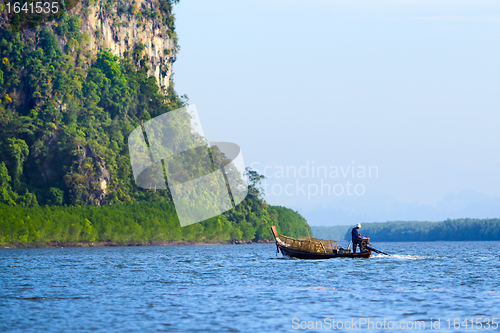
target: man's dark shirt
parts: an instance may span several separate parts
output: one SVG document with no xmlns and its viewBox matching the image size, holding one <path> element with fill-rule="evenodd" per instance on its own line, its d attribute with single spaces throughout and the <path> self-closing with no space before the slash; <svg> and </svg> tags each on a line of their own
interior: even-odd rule
<svg viewBox="0 0 500 333">
<path fill-rule="evenodd" d="M 358 243 L 358 241 L 359 233 L 357 228 L 353 228 L 352 231 L 352 242 L 354 243 Z"/>
</svg>

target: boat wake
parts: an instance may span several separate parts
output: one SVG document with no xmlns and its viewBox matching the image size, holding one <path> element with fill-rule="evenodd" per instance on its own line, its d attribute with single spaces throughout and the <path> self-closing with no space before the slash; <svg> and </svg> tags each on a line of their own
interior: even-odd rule
<svg viewBox="0 0 500 333">
<path fill-rule="evenodd" d="M 390 256 L 378 254 L 373 256 L 372 257 L 372 258 L 379 259 L 391 259 L 410 260 L 424 259 L 428 259 L 431 258 L 427 256 L 411 255 L 390 255 Z"/>
</svg>

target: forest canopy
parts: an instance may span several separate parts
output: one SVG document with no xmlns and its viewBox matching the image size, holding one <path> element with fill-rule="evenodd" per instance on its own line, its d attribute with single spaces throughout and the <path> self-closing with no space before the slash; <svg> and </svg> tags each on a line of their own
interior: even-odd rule
<svg viewBox="0 0 500 333">
<path fill-rule="evenodd" d="M 500 219 L 449 219 L 445 221 L 437 222 L 409 222 L 399 221 L 380 223 L 363 223 L 360 232 L 363 236 L 370 237 L 371 242 L 399 242 L 422 241 L 496 241 L 500 240 Z M 341 240 L 351 240 L 351 229 L 356 225 L 343 225 L 345 226 L 322 227 L 313 226 L 312 229 L 314 236 L 319 238 Z"/>
</svg>

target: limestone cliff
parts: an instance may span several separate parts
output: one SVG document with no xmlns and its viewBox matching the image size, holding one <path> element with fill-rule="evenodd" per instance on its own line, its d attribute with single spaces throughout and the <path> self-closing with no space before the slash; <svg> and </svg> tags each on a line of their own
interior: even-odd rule
<svg viewBox="0 0 500 333">
<path fill-rule="evenodd" d="M 86 48 L 94 54 L 101 50 L 108 50 L 121 58 L 128 54 L 133 56 L 139 66 L 142 60 L 148 68 L 147 74 L 155 77 L 160 87 L 168 87 L 172 77 L 172 66 L 175 61 L 178 48 L 177 41 L 177 36 L 174 30 L 174 17 L 172 13 L 172 0 L 128 0 L 124 1 L 104 0 L 85 0 L 80 2 L 68 12 L 68 15 L 80 17 L 81 22 L 80 31 L 88 36 Z M 34 37 L 34 33 L 37 28 L 21 31 L 22 39 L 27 40 Z M 60 37 L 59 43 L 64 50 L 72 47 L 72 41 Z M 7 20 L 5 10 L 0 16 L 0 27 L 5 29 Z M 59 23 L 55 20 L 45 25 L 56 30 Z M 72 54 L 69 49 L 67 54 Z"/>
<path fill-rule="evenodd" d="M 172 13 L 167 11 L 162 12 L 160 2 L 156 0 L 138 0 L 122 2 L 115 2 L 111 5 L 101 0 L 87 7 L 81 2 L 70 15 L 77 15 L 82 14 L 82 30 L 90 36 L 89 47 L 94 52 L 104 49 L 108 49 L 116 55 L 122 57 L 127 53 L 134 53 L 146 57 L 149 67 L 148 74 L 156 77 L 159 86 L 168 86 L 172 75 L 172 65 L 176 58 L 177 44 L 176 35 L 172 28 L 162 22 L 170 22 Z"/>
<path fill-rule="evenodd" d="M 0 5 L 0 168 L 4 160 L 11 176 L 13 189 L 25 197 L 34 193 L 41 204 L 83 204 L 102 205 L 131 200 L 131 194 L 141 198 L 144 194 L 134 187 L 128 154 L 127 136 L 142 121 L 182 106 L 182 102 L 173 89 L 172 66 L 178 49 L 172 6 L 178 0 L 83 0 L 62 17 L 42 25 L 15 30 L 8 20 L 5 8 Z M 18 201 L 18 196 L 13 194 L 11 202 Z"/>
</svg>

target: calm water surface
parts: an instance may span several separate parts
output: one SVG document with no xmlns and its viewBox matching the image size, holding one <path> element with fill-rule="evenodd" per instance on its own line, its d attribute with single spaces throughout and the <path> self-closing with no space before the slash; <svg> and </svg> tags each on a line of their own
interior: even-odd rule
<svg viewBox="0 0 500 333">
<path fill-rule="evenodd" d="M 118 332 L 264 332 L 331 331 L 315 322 L 328 323 L 331 319 L 352 324 L 370 320 L 382 326 L 383 320 L 394 322 L 394 329 L 358 326 L 358 332 L 418 331 L 399 327 L 410 327 L 414 321 L 424 321 L 428 332 L 435 319 L 441 318 L 440 328 L 431 331 L 456 332 L 478 331 L 477 326 L 453 328 L 453 319 L 500 318 L 500 242 L 421 242 L 417 243 L 373 243 L 374 248 L 397 254 L 389 257 L 377 255 L 369 259 L 336 259 L 313 261 L 284 259 L 275 253 L 275 245 L 224 245 L 202 246 L 32 249 L 0 249 L 0 331 L 39 332 L 70 332 L 79 331 Z M 306 327 L 314 322 L 315 328 L 297 330 L 292 328 Z M 491 326 L 480 331 L 500 331 Z M 449 331 L 447 319 L 452 319 Z"/>
</svg>

